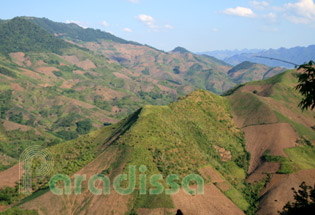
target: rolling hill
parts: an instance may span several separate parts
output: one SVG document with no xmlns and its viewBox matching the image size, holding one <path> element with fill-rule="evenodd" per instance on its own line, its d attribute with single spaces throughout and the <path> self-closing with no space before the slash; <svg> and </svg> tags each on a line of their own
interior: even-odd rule
<svg viewBox="0 0 315 215">
<path fill-rule="evenodd" d="M 139 185 L 136 181 L 136 192 L 129 195 L 119 195 L 111 188 L 111 195 L 93 195 L 86 189 L 87 183 L 83 183 L 83 193 L 79 195 L 65 195 L 57 196 L 46 190 L 40 193 L 35 193 L 21 202 L 18 207 L 24 210 L 38 210 L 38 214 L 82 214 L 89 213 L 102 214 L 107 213 L 120 214 L 131 213 L 144 214 L 169 213 L 174 214 L 178 208 L 185 214 L 221 214 L 255 214 L 276 214 L 286 202 L 293 199 L 292 187 L 297 187 L 303 180 L 311 184 L 315 176 L 315 166 L 314 153 L 315 133 L 313 129 L 315 124 L 315 111 L 301 111 L 297 106 L 301 96 L 294 89 L 296 78 L 293 71 L 288 71 L 274 77 L 261 81 L 250 82 L 234 88 L 226 92 L 224 97 L 218 96 L 203 90 L 193 92 L 166 106 L 145 106 L 117 124 L 103 128 L 74 140 L 55 145 L 49 148 L 55 158 L 54 173 L 75 174 L 87 174 L 87 178 L 95 174 L 105 173 L 112 181 L 119 173 L 128 173 L 128 166 L 133 165 L 138 168 L 145 163 L 147 176 L 162 174 L 161 184 L 167 189 L 166 176 L 170 174 L 178 174 L 180 181 L 187 174 L 201 174 L 205 180 L 205 195 L 195 195 L 185 194 L 182 190 L 174 195 L 139 195 Z M 48 179 L 43 178 L 40 184 L 45 185 Z M 148 188 L 152 188 L 149 181 L 147 181 Z M 54 203 L 48 205 L 47 201 Z"/>
<path fill-rule="evenodd" d="M 175 213 L 178 208 L 185 214 L 195 214 L 198 210 L 202 214 L 253 214 L 258 210 L 258 214 L 276 214 L 287 201 L 292 199 L 290 188 L 304 180 L 310 184 L 314 176 L 314 163 L 315 119 L 314 111 L 302 111 L 296 107 L 302 97 L 293 89 L 297 82 L 293 70 L 278 74 L 283 70 L 248 62 L 233 67 L 213 57 L 196 55 L 181 47 L 168 52 L 118 38 L 110 34 L 92 29 L 84 29 L 74 24 L 55 23 L 50 20 L 30 17 L 19 17 L 0 22 L 0 158 L 0 187 L 9 186 L 0 190 L 0 211 L 17 204 L 13 210 L 31 214 L 84 214 L 89 213 L 138 214 Z M 60 173 L 72 176 L 77 173 L 91 175 L 103 173 L 112 180 L 121 173 L 128 173 L 128 166 L 133 165 L 137 167 L 136 173 L 144 172 L 148 175 L 162 174 L 161 183 L 164 189 L 170 188 L 166 178 L 170 174 L 177 174 L 179 182 L 189 174 L 201 174 L 205 180 L 205 195 L 190 195 L 181 190 L 175 195 L 152 195 L 135 193 L 128 195 L 119 195 L 112 190 L 111 195 L 92 195 L 84 182 L 82 195 L 56 196 L 47 189 L 48 177 L 33 177 L 32 189 L 36 192 L 29 196 L 19 195 L 15 183 L 20 181 L 17 162 L 22 151 L 33 144 L 49 148 L 56 162 L 52 174 Z M 136 191 L 142 188 L 136 182 Z M 146 168 L 138 171 L 144 163 Z M 218 95 L 225 91 L 224 97 Z"/>
<path fill-rule="evenodd" d="M 48 146 L 67 140 L 73 139 L 103 126 L 117 122 L 144 105 L 165 105 L 199 88 L 208 90 L 219 94 L 235 86 L 237 82 L 242 82 L 242 77 L 235 78 L 228 74 L 232 67 L 222 61 L 205 55 L 199 56 L 179 47 L 168 53 L 143 45 L 118 38 L 108 33 L 92 29 L 84 29 L 74 24 L 57 23 L 44 18 L 24 17 L 18 17 L 11 20 L 2 20 L 0 27 L 0 91 L 1 135 L 0 150 L 11 162 L 0 162 L 0 169 L 5 169 L 12 166 L 22 151 L 30 145 L 36 144 Z M 253 68 L 246 68 L 243 72 L 251 76 Z M 255 76 L 249 80 L 261 79 L 261 76 Z"/>
<path fill-rule="evenodd" d="M 273 67 L 273 68 L 260 64 L 253 63 L 248 61 L 246 61 L 237 65 L 230 70 L 229 69 L 228 74 L 233 80 L 233 81 L 239 84 L 244 83 L 251 81 L 262 80 L 276 75 L 281 73 L 285 71 L 286 69 L 279 67 Z"/>
</svg>

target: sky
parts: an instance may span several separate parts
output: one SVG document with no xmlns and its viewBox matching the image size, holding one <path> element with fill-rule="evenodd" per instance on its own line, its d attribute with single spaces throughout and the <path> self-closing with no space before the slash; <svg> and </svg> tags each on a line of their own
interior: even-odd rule
<svg viewBox="0 0 315 215">
<path fill-rule="evenodd" d="M 315 7 L 314 0 L 215 0 L 88 0 L 26 0 L 14 0 L 6 1 L 2 0 L 0 10 L 0 19 L 10 19 L 17 16 L 24 16 L 45 17 L 54 21 L 68 23 L 73 22 L 83 27 L 93 28 L 108 32 L 124 39 L 130 40 L 149 45 L 162 50 L 169 51 L 178 46 L 182 46 L 191 51 L 198 52 L 218 50 L 249 49 L 257 48 L 261 49 L 278 48 L 282 47 L 289 48 L 297 46 L 306 46 L 315 44 Z"/>
</svg>

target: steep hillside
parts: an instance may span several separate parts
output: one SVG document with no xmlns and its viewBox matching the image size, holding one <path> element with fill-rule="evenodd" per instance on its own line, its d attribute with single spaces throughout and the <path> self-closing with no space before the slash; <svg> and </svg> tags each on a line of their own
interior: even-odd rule
<svg viewBox="0 0 315 215">
<path fill-rule="evenodd" d="M 178 208 L 185 214 L 210 214 L 244 214 L 254 214 L 257 209 L 259 214 L 276 214 L 286 202 L 293 199 L 292 186 L 297 187 L 303 180 L 311 185 L 315 176 L 315 133 L 313 129 L 315 124 L 315 111 L 301 111 L 297 106 L 301 96 L 294 89 L 296 78 L 293 71 L 288 71 L 269 79 L 243 84 L 227 92 L 224 98 L 202 90 L 196 91 L 167 106 L 145 106 L 117 124 L 103 128 L 74 140 L 55 145 L 49 148 L 56 160 L 53 174 L 62 173 L 70 176 L 75 174 L 86 174 L 88 180 L 92 175 L 101 173 L 108 176 L 111 182 L 121 173 L 129 175 L 128 170 L 131 165 L 136 167 L 136 175 L 146 173 L 146 185 L 147 189 L 157 187 L 148 179 L 154 174 L 161 174 L 160 185 L 166 189 L 172 187 L 165 178 L 172 173 L 178 175 L 178 185 L 187 174 L 200 174 L 205 180 L 204 195 L 193 195 L 185 193 L 182 188 L 177 194 L 168 196 L 163 193 L 157 195 L 139 194 L 143 187 L 137 177 L 135 181 L 135 192 L 128 195 L 118 195 L 112 186 L 108 195 L 94 195 L 88 190 L 86 181 L 82 183 L 83 192 L 79 195 L 74 194 L 57 196 L 48 190 L 37 192 L 23 200 L 18 206 L 24 210 L 38 210 L 38 214 L 82 214 L 91 213 L 96 214 L 111 213 L 116 214 L 135 213 L 139 214 L 162 213 L 174 214 Z M 45 189 L 49 177 L 36 179 L 32 189 Z M 24 196 L 13 196 L 12 199 L 17 201 Z M 15 168 L 10 168 L 7 174 L 12 174 Z M 98 188 L 103 187 L 97 182 Z M 48 206 L 45 202 L 52 202 Z M 145 165 L 145 169 L 140 165 Z"/>
<path fill-rule="evenodd" d="M 239 84 L 244 83 L 251 81 L 262 80 L 271 77 L 280 73 L 284 72 L 286 69 L 279 67 L 270 68 L 270 67 L 260 64 L 253 63 L 248 61 L 246 61 L 237 65 L 230 70 L 229 69 L 228 74 L 233 80 L 233 81 Z"/>
<path fill-rule="evenodd" d="M 230 108 L 226 99 L 201 90 L 182 98 L 178 101 L 167 106 L 146 106 L 118 124 L 104 128 L 81 138 L 51 147 L 50 150 L 55 158 L 55 164 L 54 173 L 79 174 L 87 173 L 87 178 L 95 174 L 105 173 L 111 180 L 121 173 L 128 173 L 129 165 L 135 165 L 137 170 L 141 165 L 146 165 L 147 189 L 155 187 L 149 182 L 149 177 L 154 174 L 162 174 L 161 183 L 165 189 L 169 187 L 165 176 L 176 173 L 180 182 L 188 174 L 201 174 L 205 180 L 205 195 L 195 195 L 185 194 L 182 190 L 178 193 L 170 196 L 163 193 L 156 195 L 139 195 L 139 183 L 136 179 L 136 191 L 129 195 L 119 195 L 111 188 L 111 195 L 94 195 L 86 189 L 87 183 L 83 182 L 83 191 L 82 195 L 57 196 L 48 191 L 41 195 L 35 194 L 22 201 L 19 207 L 25 209 L 36 209 L 41 214 L 67 214 L 71 213 L 80 214 L 92 213 L 99 214 L 109 213 L 120 214 L 135 212 L 139 214 L 174 212 L 180 208 L 184 214 L 193 214 L 198 210 L 200 214 L 220 214 L 224 213 L 243 214 L 243 211 L 254 209 L 255 205 L 249 190 L 254 188 L 244 182 L 248 164 L 248 154 L 245 150 L 243 134 L 235 125 L 231 117 Z M 43 204 L 48 201 L 52 204 Z"/>
<path fill-rule="evenodd" d="M 250 182 L 259 181 L 265 178 L 269 183 L 261 193 L 260 208 L 257 214 L 277 214 L 277 211 L 282 209 L 285 203 L 293 200 L 293 195 L 290 187 L 298 187 L 301 182 L 305 181 L 310 184 L 314 183 L 315 167 L 315 162 L 314 158 L 315 152 L 315 133 L 314 129 L 315 121 L 315 111 L 306 111 L 302 112 L 297 106 L 302 97 L 294 88 L 297 83 L 295 71 L 288 71 L 263 81 L 251 82 L 237 87 L 227 92 L 226 94 L 231 103 L 234 117 L 236 124 L 245 132 L 246 148 L 251 154 L 250 164 L 248 170 L 249 176 L 246 181 Z"/>
</svg>

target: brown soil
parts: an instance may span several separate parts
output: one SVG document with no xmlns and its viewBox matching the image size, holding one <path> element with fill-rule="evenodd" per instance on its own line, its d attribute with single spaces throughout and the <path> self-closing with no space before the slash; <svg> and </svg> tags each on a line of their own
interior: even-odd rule
<svg viewBox="0 0 315 215">
<path fill-rule="evenodd" d="M 3 128 L 4 127 L 6 131 L 18 130 L 19 129 L 23 131 L 27 131 L 33 129 L 28 126 L 23 125 L 13 122 L 6 120 L 4 120 L 3 124 Z"/>
<path fill-rule="evenodd" d="M 223 180 L 219 173 L 210 166 L 206 166 L 206 167 L 199 169 L 199 173 L 201 174 L 204 179 L 208 179 L 211 180 L 212 183 L 217 182 L 223 182 L 226 180 Z"/>
<path fill-rule="evenodd" d="M 4 171 L 0 172 L 0 187 L 8 186 L 13 188 L 20 179 L 19 168 L 19 164 L 17 164 L 12 167 Z"/>
<path fill-rule="evenodd" d="M 245 132 L 246 144 L 246 149 L 250 152 L 251 156 L 250 165 L 247 173 L 252 173 L 258 166 L 262 164 L 261 158 L 266 150 L 270 150 L 270 154 L 273 155 L 286 156 L 283 149 L 295 146 L 297 141 L 299 137 L 290 124 L 286 123 L 278 123 L 274 124 L 260 125 L 251 126 L 244 128 L 243 131 Z"/>
<path fill-rule="evenodd" d="M 15 91 L 24 91 L 24 88 L 21 87 L 20 84 L 16 83 L 10 83 L 11 89 Z"/>
<path fill-rule="evenodd" d="M 271 98 L 265 97 L 267 98 L 262 98 L 265 103 L 269 105 L 272 109 L 280 113 L 285 116 L 291 120 L 306 126 L 307 127 L 309 127 L 314 126 L 314 122 L 315 110 L 313 112 L 309 111 L 304 111 L 302 115 L 302 111 L 299 109 L 297 109 L 297 107 L 296 103 L 288 104 L 287 103 L 285 104 L 281 102 L 275 100 Z M 295 112 L 292 110 L 296 110 L 300 112 Z"/>
<path fill-rule="evenodd" d="M 253 91 L 257 90 L 257 95 L 265 97 L 269 96 L 272 92 L 273 88 L 273 86 L 272 84 L 260 85 L 255 85 L 247 84 L 247 85 L 241 88 L 240 87 L 240 91 L 245 92 L 253 93 Z"/>
<path fill-rule="evenodd" d="M 82 195 L 74 195 L 74 194 L 67 196 L 63 195 L 59 196 L 55 195 L 50 192 L 45 194 L 40 197 L 30 201 L 21 206 L 21 208 L 28 209 L 39 209 L 39 214 L 53 214 L 51 215 L 60 214 L 96 214 L 94 215 L 103 214 L 125 214 L 128 210 L 127 206 L 129 201 L 129 196 L 117 194 L 112 188 L 110 195 L 93 195 L 87 188 L 87 181 L 82 183 Z M 107 150 L 99 155 L 98 157 L 86 166 L 76 174 L 86 174 L 87 180 L 93 175 L 101 173 L 105 169 L 109 167 L 110 163 L 117 159 L 117 153 L 116 149 L 114 150 Z M 95 186 L 101 188 L 100 183 L 97 182 Z"/>
<path fill-rule="evenodd" d="M 62 56 L 62 58 L 69 62 L 69 63 L 74 64 L 79 67 L 85 69 L 83 70 L 87 70 L 91 69 L 96 68 L 96 65 L 89 59 L 83 60 L 85 61 L 80 61 L 77 56 L 73 55 L 74 56 Z"/>
<path fill-rule="evenodd" d="M 74 70 L 73 72 L 74 74 L 83 75 L 85 74 L 85 72 L 80 70 Z"/>
<path fill-rule="evenodd" d="M 26 57 L 25 59 L 25 54 L 22 52 L 17 52 L 15 53 L 11 53 L 10 56 L 17 65 L 22 66 L 31 66 L 32 64 L 29 57 Z"/>
<path fill-rule="evenodd" d="M 176 210 L 174 209 L 169 209 L 161 208 L 151 209 L 141 208 L 137 210 L 137 214 L 140 215 L 166 215 L 170 214 L 174 215 L 176 214 Z"/>
<path fill-rule="evenodd" d="M 245 214 L 238 207 L 234 205 L 232 201 L 225 196 L 216 186 L 212 184 L 207 184 L 209 185 L 205 185 L 204 195 L 192 195 L 186 194 L 181 188 L 180 192 L 175 195 L 172 195 L 172 197 L 176 210 L 179 209 L 186 215 L 205 215 L 216 214 L 218 215 L 227 214 L 231 215 L 236 214 Z"/>
<path fill-rule="evenodd" d="M 257 168 L 254 172 L 250 174 L 246 180 L 247 182 L 251 183 L 260 181 L 267 177 L 266 173 L 275 173 L 279 170 L 280 166 L 280 163 L 276 162 L 264 162 L 262 165 Z"/>
<path fill-rule="evenodd" d="M 53 74 L 53 71 L 59 71 L 59 69 L 55 67 L 39 67 L 35 69 L 35 71 L 43 74 L 49 77 L 53 77 L 53 78 L 57 77 Z"/>
<path fill-rule="evenodd" d="M 296 173 L 288 175 L 273 175 L 270 183 L 266 188 L 261 198 L 260 204 L 259 206 L 260 208 L 257 214 L 264 215 L 278 215 L 277 211 L 281 211 L 284 205 L 289 201 L 293 201 L 293 191 L 290 189 L 293 187 L 298 190 L 299 185 L 304 181 L 309 185 L 313 186 L 315 177 L 315 169 L 311 169 L 309 170 L 302 170 Z"/>
<path fill-rule="evenodd" d="M 112 73 L 118 78 L 124 79 L 131 80 L 130 77 L 127 76 L 127 75 L 117 72 Z"/>
</svg>

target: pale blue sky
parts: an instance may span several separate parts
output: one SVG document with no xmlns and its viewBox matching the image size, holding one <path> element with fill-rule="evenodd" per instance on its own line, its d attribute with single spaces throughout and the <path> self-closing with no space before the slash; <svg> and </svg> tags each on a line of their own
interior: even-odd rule
<svg viewBox="0 0 315 215">
<path fill-rule="evenodd" d="M 57 22 L 75 22 L 82 26 L 104 30 L 122 38 L 150 45 L 163 50 L 168 51 L 177 46 L 182 46 L 194 52 L 228 49 L 259 48 L 272 48 L 302 46 L 307 46 L 315 43 L 315 5 L 313 0 L 227 0 L 97 0 L 56 0 L 52 1 L 40 0 L 14 0 L 6 1 L 2 0 L 0 10 L 0 19 L 8 19 L 18 16 L 26 16 L 45 17 Z"/>
</svg>

